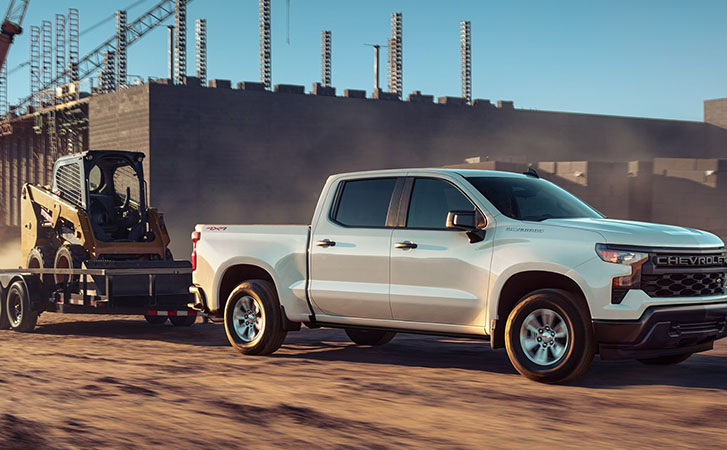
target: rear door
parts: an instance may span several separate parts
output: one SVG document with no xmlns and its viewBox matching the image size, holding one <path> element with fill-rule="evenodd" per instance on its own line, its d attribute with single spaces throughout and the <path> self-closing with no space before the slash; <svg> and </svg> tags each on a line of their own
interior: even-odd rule
<svg viewBox="0 0 727 450">
<path fill-rule="evenodd" d="M 391 272 L 391 286 L 390 295 L 393 318 L 397 320 L 459 325 L 484 325 L 487 285 L 489 281 L 493 232 L 484 229 L 484 240 L 472 243 L 465 232 L 446 229 L 447 212 L 455 210 L 476 210 L 475 206 L 468 196 L 447 179 L 420 177 L 409 179 L 402 195 L 402 208 L 406 208 L 406 214 L 398 221 L 402 227 L 395 229 L 392 235 Z"/>
<path fill-rule="evenodd" d="M 405 179 L 396 177 L 353 179 L 341 181 L 336 188 L 333 201 L 315 225 L 311 241 L 310 272 L 310 294 L 316 313 L 333 316 L 386 319 L 392 318 L 389 300 L 389 270 L 392 228 L 398 212 L 398 198 Z"/>
</svg>

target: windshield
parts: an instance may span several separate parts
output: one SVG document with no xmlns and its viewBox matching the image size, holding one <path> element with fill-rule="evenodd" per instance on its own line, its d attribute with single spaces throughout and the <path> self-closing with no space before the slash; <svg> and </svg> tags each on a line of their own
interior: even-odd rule
<svg viewBox="0 0 727 450">
<path fill-rule="evenodd" d="M 469 182 L 481 193 L 504 215 L 514 219 L 528 221 L 540 221 L 552 218 L 604 218 L 604 216 L 568 192 L 548 181 L 531 177 L 505 177 L 489 176 L 487 177 L 465 177 Z"/>
</svg>

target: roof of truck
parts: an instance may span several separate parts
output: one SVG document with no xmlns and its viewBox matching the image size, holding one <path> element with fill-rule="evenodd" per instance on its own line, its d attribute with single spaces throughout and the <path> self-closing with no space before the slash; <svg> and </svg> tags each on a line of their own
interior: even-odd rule
<svg viewBox="0 0 727 450">
<path fill-rule="evenodd" d="M 466 177 L 472 177 L 476 176 L 485 177 L 489 176 L 504 177 L 524 177 L 528 175 L 519 173 L 493 170 L 471 169 L 447 168 L 404 168 L 402 169 L 388 169 L 378 170 L 360 171 L 336 174 L 335 177 L 343 176 L 347 177 L 352 176 L 375 176 L 396 175 L 400 176 L 405 173 L 412 175 L 432 173 L 432 172 L 456 174 Z"/>
</svg>

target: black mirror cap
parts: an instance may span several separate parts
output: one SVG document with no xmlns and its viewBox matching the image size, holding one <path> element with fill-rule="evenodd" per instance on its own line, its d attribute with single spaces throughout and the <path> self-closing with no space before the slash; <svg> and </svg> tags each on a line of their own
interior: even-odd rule
<svg viewBox="0 0 727 450">
<path fill-rule="evenodd" d="M 485 218 L 479 211 L 471 210 L 454 210 L 448 212 L 446 226 L 449 229 L 454 229 L 464 231 L 474 231 L 484 229 L 487 223 Z"/>
</svg>

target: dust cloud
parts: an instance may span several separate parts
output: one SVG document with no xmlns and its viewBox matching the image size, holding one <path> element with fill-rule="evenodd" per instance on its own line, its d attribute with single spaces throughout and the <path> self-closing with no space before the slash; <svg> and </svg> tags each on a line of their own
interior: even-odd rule
<svg viewBox="0 0 727 450">
<path fill-rule="evenodd" d="M 6 238 L 0 238 L 0 269 L 17 268 L 21 266 L 21 247 L 19 238 Z"/>
</svg>

